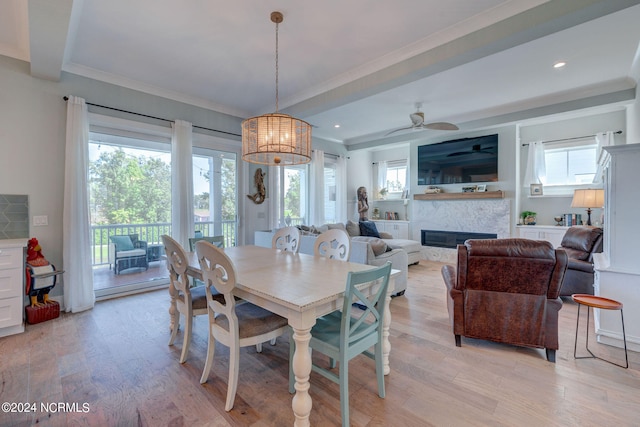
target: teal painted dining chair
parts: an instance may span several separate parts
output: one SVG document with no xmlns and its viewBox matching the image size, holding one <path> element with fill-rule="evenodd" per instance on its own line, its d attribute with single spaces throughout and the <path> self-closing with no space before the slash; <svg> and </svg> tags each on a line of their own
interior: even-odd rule
<svg viewBox="0 0 640 427">
<path fill-rule="evenodd" d="M 203 240 L 208 242 L 220 248 L 224 248 L 224 235 L 214 236 L 197 236 L 193 238 L 189 238 L 190 251 L 193 252 L 195 251 L 195 245 L 197 241 Z"/>
<path fill-rule="evenodd" d="M 391 262 L 375 269 L 361 272 L 349 272 L 347 281 L 342 310 L 333 312 L 317 319 L 316 325 L 311 330 L 310 348 L 329 356 L 330 368 L 335 368 L 335 361 L 339 363 L 337 374 L 312 362 L 312 371 L 317 373 L 338 384 L 340 389 L 340 401 L 343 426 L 349 426 L 349 412 L 348 367 L 349 361 L 362 353 L 375 361 L 378 393 L 381 398 L 385 397 L 384 375 L 382 351 L 384 312 L 384 305 L 390 278 Z M 291 393 L 295 392 L 295 379 L 292 367 L 295 344 L 292 331 L 289 327 L 290 354 L 289 375 L 289 388 Z M 369 295 L 358 290 L 358 285 L 378 281 L 379 287 Z M 354 300 L 358 300 L 362 305 L 362 309 L 351 306 Z M 374 346 L 374 353 L 368 350 Z"/>
</svg>

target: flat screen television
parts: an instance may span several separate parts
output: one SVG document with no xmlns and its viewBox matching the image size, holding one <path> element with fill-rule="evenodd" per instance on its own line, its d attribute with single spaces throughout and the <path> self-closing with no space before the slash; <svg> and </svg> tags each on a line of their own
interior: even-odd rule
<svg viewBox="0 0 640 427">
<path fill-rule="evenodd" d="M 493 182 L 498 180 L 498 134 L 453 140 L 434 144 L 418 146 L 418 185 L 435 185 L 465 183 Z"/>
</svg>

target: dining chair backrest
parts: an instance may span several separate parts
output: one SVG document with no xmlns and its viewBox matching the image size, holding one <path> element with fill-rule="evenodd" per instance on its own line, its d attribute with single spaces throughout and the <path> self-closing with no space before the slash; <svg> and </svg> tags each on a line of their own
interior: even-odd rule
<svg viewBox="0 0 640 427">
<path fill-rule="evenodd" d="M 349 259 L 351 249 L 349 236 L 345 230 L 339 229 L 331 229 L 317 236 L 314 245 L 314 254 L 332 259 L 336 259 L 346 261 Z"/>
<path fill-rule="evenodd" d="M 300 233 L 297 227 L 291 226 L 287 226 L 289 227 L 284 227 L 277 230 L 276 231 L 272 239 L 272 248 L 279 249 L 285 251 L 290 251 L 294 253 L 298 253 L 299 249 L 300 239 Z"/>
<path fill-rule="evenodd" d="M 218 236 L 204 236 L 189 238 L 190 251 L 193 252 L 195 251 L 195 243 L 200 240 L 204 240 L 215 245 L 220 248 L 224 248 L 224 238 L 223 234 Z"/>
<path fill-rule="evenodd" d="M 382 342 L 382 336 L 384 309 L 384 305 L 390 277 L 391 263 L 387 264 L 374 270 L 348 273 L 347 284 L 344 298 L 342 314 L 343 318 L 340 333 L 340 341 L 343 348 L 351 348 L 352 343 L 357 343 L 357 348 L 352 348 L 349 352 L 361 353 L 377 342 Z M 368 297 L 357 288 L 360 284 L 380 281 L 379 287 Z M 353 310 L 355 300 L 358 300 L 357 310 Z M 368 340 L 371 344 L 367 345 Z"/>
<path fill-rule="evenodd" d="M 207 299 L 209 305 L 213 312 L 225 315 L 228 319 L 230 328 L 237 328 L 237 319 L 235 315 L 235 307 L 236 301 L 233 296 L 232 292 L 236 285 L 236 280 L 237 274 L 234 265 L 222 249 L 204 240 L 200 240 L 195 244 L 196 252 L 202 273 L 203 280 L 206 287 Z M 219 301 L 211 299 L 211 286 L 224 296 L 224 305 Z"/>
<path fill-rule="evenodd" d="M 161 238 L 164 246 L 167 259 L 167 267 L 169 271 L 170 285 L 172 286 L 178 291 L 188 295 L 190 292 L 190 287 L 189 276 L 185 273 L 188 266 L 188 259 L 184 248 L 174 239 L 167 235 L 162 235 Z"/>
</svg>

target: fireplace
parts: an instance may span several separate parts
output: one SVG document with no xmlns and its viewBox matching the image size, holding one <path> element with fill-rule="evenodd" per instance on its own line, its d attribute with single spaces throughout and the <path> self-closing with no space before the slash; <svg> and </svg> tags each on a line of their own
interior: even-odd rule
<svg viewBox="0 0 640 427">
<path fill-rule="evenodd" d="M 496 239 L 498 234 L 492 233 L 460 232 L 435 230 L 421 230 L 421 244 L 425 246 L 447 248 L 456 248 L 458 244 L 462 244 L 469 239 Z"/>
</svg>

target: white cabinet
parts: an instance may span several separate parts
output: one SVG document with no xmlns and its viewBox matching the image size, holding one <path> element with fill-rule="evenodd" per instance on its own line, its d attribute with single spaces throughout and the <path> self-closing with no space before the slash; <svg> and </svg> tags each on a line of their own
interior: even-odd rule
<svg viewBox="0 0 640 427">
<path fill-rule="evenodd" d="M 376 227 L 379 232 L 383 231 L 390 234 L 397 239 L 409 239 L 409 222 L 400 220 L 375 220 Z"/>
<path fill-rule="evenodd" d="M 555 248 L 559 247 L 568 227 L 562 226 L 554 226 L 532 225 L 527 225 L 523 226 L 516 226 L 518 237 L 536 240 L 545 240 L 550 242 L 553 246 Z"/>
<path fill-rule="evenodd" d="M 23 317 L 24 303 L 24 249 L 27 241 L 10 239 L 12 240 L 0 240 L 0 337 L 22 332 L 24 331 Z"/>
<path fill-rule="evenodd" d="M 640 162 L 640 143 L 605 147 L 606 152 L 610 155 L 609 163 L 605 165 L 604 252 L 593 256 L 596 271 L 594 279 L 594 290 L 596 295 L 616 300 L 624 304 L 624 318 L 627 346 L 629 350 L 640 351 L 640 263 L 638 263 L 638 228 L 636 224 L 640 203 L 637 186 L 638 176 L 638 166 Z M 623 348 L 622 331 L 619 311 L 610 310 L 597 310 L 594 319 L 598 342 Z"/>
</svg>

